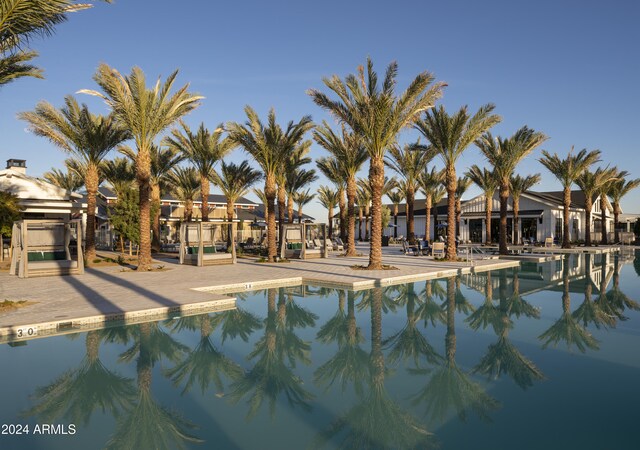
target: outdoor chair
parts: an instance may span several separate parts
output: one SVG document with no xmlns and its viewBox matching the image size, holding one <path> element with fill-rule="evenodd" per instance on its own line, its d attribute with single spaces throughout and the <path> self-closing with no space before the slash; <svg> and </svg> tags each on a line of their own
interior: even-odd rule
<svg viewBox="0 0 640 450">
<path fill-rule="evenodd" d="M 432 256 L 435 258 L 441 259 L 445 258 L 445 246 L 444 242 L 434 242 L 431 249 Z"/>
<path fill-rule="evenodd" d="M 548 248 L 554 247 L 554 240 L 552 237 L 548 237 L 546 238 L 545 239 L 545 247 Z"/>
<path fill-rule="evenodd" d="M 333 249 L 337 251 L 344 251 L 344 245 L 340 238 L 338 237 L 339 238 L 334 238 L 333 243 Z"/>
<path fill-rule="evenodd" d="M 403 239 L 402 241 L 403 253 L 405 255 L 419 256 L 420 252 L 419 247 L 414 245 L 410 245 L 407 241 Z"/>
</svg>

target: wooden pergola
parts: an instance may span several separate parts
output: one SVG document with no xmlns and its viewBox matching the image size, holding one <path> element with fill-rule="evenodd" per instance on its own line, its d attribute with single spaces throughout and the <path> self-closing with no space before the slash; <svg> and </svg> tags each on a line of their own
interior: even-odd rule
<svg viewBox="0 0 640 450">
<path fill-rule="evenodd" d="M 199 266 L 222 264 L 236 264 L 235 238 L 236 228 L 236 223 L 230 222 L 216 222 L 183 222 L 180 227 L 179 235 L 180 239 L 180 247 L 179 260 L 180 264 L 189 264 Z"/>
</svg>

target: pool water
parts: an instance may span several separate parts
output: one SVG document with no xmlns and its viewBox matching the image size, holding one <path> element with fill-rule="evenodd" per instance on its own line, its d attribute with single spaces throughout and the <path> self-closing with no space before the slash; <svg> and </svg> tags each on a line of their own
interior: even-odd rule
<svg viewBox="0 0 640 450">
<path fill-rule="evenodd" d="M 6 434 L 0 434 L 0 449 L 200 448 L 233 449 L 371 448 L 516 449 L 636 449 L 640 399 L 640 255 L 575 255 L 545 264 L 525 263 L 519 268 L 357 291 L 309 286 L 288 287 L 238 294 L 236 310 L 27 341 L 26 345 L 1 345 L 0 421 Z M 28 433 L 15 434 L 18 427 L 28 426 Z"/>
</svg>

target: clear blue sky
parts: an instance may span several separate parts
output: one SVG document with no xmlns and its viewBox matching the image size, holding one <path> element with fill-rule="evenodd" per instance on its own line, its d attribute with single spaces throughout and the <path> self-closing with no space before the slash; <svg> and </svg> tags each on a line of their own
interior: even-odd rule
<svg viewBox="0 0 640 450">
<path fill-rule="evenodd" d="M 16 119 L 16 112 L 32 109 L 42 98 L 58 106 L 65 95 L 83 88 L 96 88 L 91 76 L 100 62 L 106 62 L 126 74 L 134 64 L 140 66 L 152 81 L 179 68 L 178 84 L 191 83 L 191 89 L 207 97 L 199 108 L 185 119 L 193 128 L 203 120 L 210 129 L 225 121 L 244 121 L 243 107 L 250 103 L 262 117 L 274 106 L 281 123 L 310 113 L 317 122 L 328 118 L 304 93 L 309 87 L 322 88 L 322 76 L 351 74 L 370 55 L 380 73 L 392 59 L 399 63 L 399 88 L 404 89 L 411 78 L 427 69 L 449 85 L 441 102 L 451 111 L 467 103 L 472 110 L 487 102 L 494 102 L 504 121 L 492 131 L 507 136 L 525 124 L 550 136 L 543 148 L 564 155 L 572 147 L 602 150 L 604 162 L 626 169 L 635 177 L 640 177 L 640 146 L 636 136 L 640 127 L 640 3 L 633 1 L 442 1 L 351 2 L 327 0 L 320 2 L 245 1 L 240 2 L 117 0 L 112 4 L 97 4 L 93 9 L 75 14 L 48 39 L 34 41 L 32 47 L 41 53 L 36 63 L 45 69 L 46 80 L 22 79 L 0 89 L 0 159 L 19 157 L 28 159 L 29 173 L 38 175 L 54 166 L 60 167 L 65 155 L 43 139 L 24 132 L 25 125 Z M 560 186 L 536 160 L 539 151 L 519 166 L 520 174 L 541 173 L 544 179 L 537 190 L 560 190 Z M 461 174 L 472 163 L 484 164 L 477 149 L 469 148 L 457 167 Z M 640 189 L 622 202 L 626 212 L 640 212 Z M 95 98 L 77 95 L 96 111 L 105 111 L 104 105 Z M 316 203 L 306 211 L 321 219 L 326 215 Z M 409 129 L 401 137 L 402 142 L 416 139 L 417 133 Z M 230 157 L 239 161 L 247 157 L 239 149 Z M 314 145 L 312 157 L 322 156 L 323 152 Z"/>
</svg>

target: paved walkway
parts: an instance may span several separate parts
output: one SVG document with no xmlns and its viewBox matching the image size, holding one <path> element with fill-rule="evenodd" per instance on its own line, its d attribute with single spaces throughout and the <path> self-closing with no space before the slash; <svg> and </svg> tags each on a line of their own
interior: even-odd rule
<svg viewBox="0 0 640 450">
<path fill-rule="evenodd" d="M 520 262 L 491 259 L 456 263 L 435 262 L 431 257 L 403 256 L 397 247 L 389 247 L 384 250 L 384 263 L 394 266 L 398 270 L 371 271 L 351 269 L 352 265 L 367 265 L 368 257 L 336 257 L 269 264 L 239 258 L 238 264 L 200 267 L 178 265 L 176 259 L 159 259 L 167 270 L 147 273 L 125 272 L 118 266 L 87 269 L 84 275 L 21 279 L 0 272 L 0 300 L 29 300 L 36 304 L 0 314 L 0 336 L 14 335 L 29 326 L 37 326 L 40 334 L 45 330 L 59 330 L 93 323 L 97 325 L 109 320 L 122 321 L 126 323 L 143 318 L 198 312 L 203 310 L 233 307 L 234 300 L 223 293 L 257 289 L 269 286 L 308 283 L 339 286 L 355 289 L 449 276 L 464 273 L 516 266 Z M 362 246 L 357 249 L 364 253 L 369 248 Z"/>
</svg>

